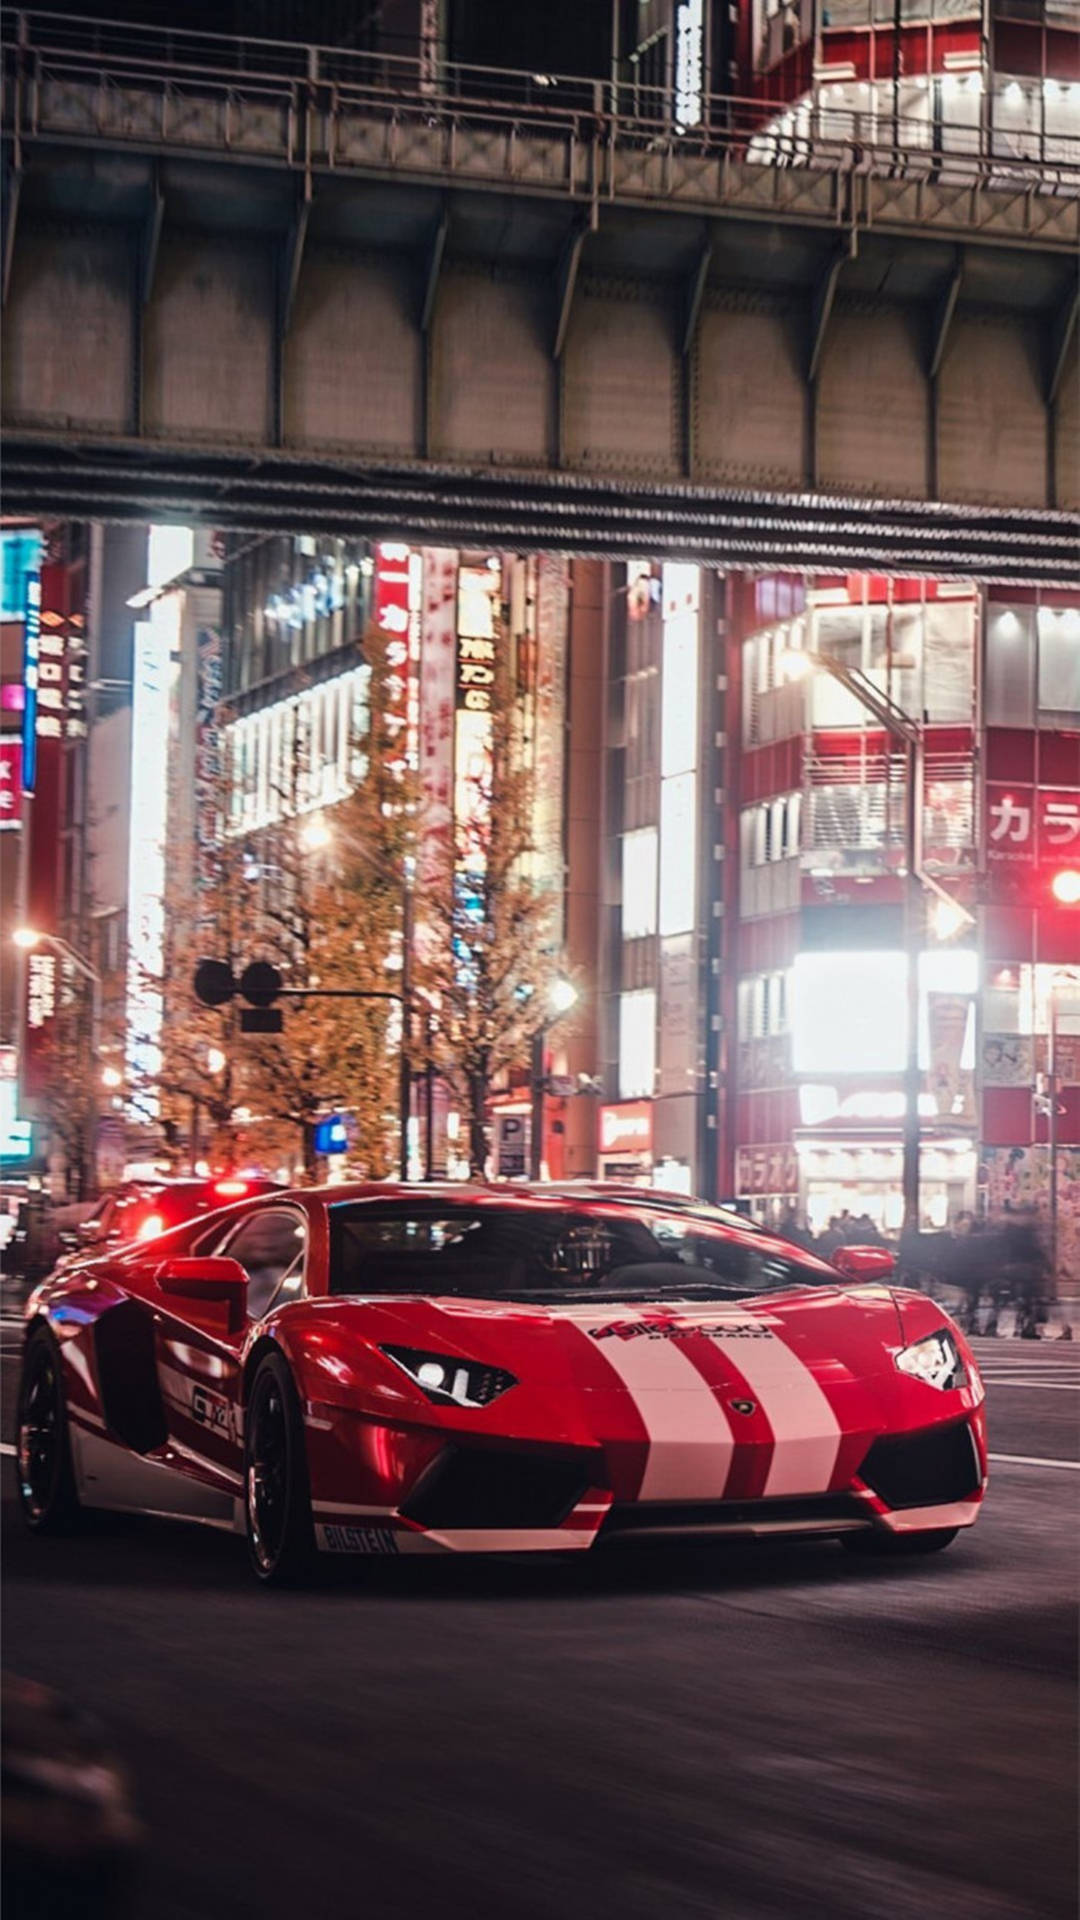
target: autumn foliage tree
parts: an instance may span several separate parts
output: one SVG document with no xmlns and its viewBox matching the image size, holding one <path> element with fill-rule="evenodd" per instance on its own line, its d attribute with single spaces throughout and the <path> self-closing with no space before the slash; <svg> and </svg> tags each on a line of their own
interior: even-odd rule
<svg viewBox="0 0 1080 1920">
<path fill-rule="evenodd" d="M 363 645 L 369 671 L 367 731 L 357 751 L 357 785 L 324 819 L 308 810 L 303 767 L 299 765 L 291 793 L 282 797 L 278 821 L 259 836 L 258 858 L 263 870 L 258 910 L 249 933 L 248 952 L 277 965 L 288 988 L 312 992 L 312 998 L 286 998 L 281 1035 L 248 1037 L 250 1105 L 257 1114 L 292 1131 L 309 1177 L 317 1171 L 314 1125 L 329 1107 L 347 1107 L 353 1118 L 352 1160 L 357 1170 L 373 1178 L 389 1173 L 396 1154 L 398 1062 L 401 1027 L 400 990 L 404 881 L 413 827 L 397 707 L 391 696 L 384 642 L 371 632 Z"/>
<path fill-rule="evenodd" d="M 560 972 L 558 896 L 541 882 L 535 834 L 536 782 L 504 647 L 498 645 L 486 750 L 458 784 L 468 798 L 441 846 L 424 854 L 432 877 L 419 904 L 422 987 L 436 1010 L 433 1053 L 438 1069 L 457 1091 L 466 1113 L 470 1172 L 482 1176 L 487 1158 L 486 1108 L 495 1083 L 511 1068 L 528 1062 L 537 1028 L 552 1023 L 547 1013 L 552 985 Z"/>
</svg>

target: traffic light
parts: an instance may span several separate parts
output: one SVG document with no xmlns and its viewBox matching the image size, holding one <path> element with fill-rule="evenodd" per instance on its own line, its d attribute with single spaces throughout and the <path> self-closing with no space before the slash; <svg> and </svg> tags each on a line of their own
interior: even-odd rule
<svg viewBox="0 0 1080 1920">
<path fill-rule="evenodd" d="M 240 1025 L 241 1032 L 278 1033 L 282 1032 L 282 1012 L 272 1004 L 282 990 L 281 975 L 277 968 L 265 961 L 252 962 L 243 970 L 238 983 L 229 962 L 205 958 L 196 967 L 193 984 L 196 997 L 204 1004 L 215 1008 L 225 1005 L 238 992 L 251 1004 L 241 1010 Z"/>
<path fill-rule="evenodd" d="M 1080 907 L 1080 865 L 1056 870 L 1050 878 L 1050 890 L 1058 905 L 1066 907 Z"/>
<path fill-rule="evenodd" d="M 204 1004 L 211 1007 L 218 1007 L 227 1003 L 233 996 L 236 990 L 236 983 L 229 963 L 212 959 L 204 959 L 199 962 L 195 970 L 193 986 L 196 997 Z"/>
</svg>

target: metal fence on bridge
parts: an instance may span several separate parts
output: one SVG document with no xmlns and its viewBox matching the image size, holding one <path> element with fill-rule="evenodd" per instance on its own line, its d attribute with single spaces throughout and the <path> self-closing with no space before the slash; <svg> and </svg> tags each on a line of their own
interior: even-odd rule
<svg viewBox="0 0 1080 1920">
<path fill-rule="evenodd" d="M 462 142 L 492 146 L 493 171 L 528 184 L 613 195 L 626 177 L 615 156 L 640 155 L 632 185 L 645 198 L 667 198 L 674 178 L 669 163 L 682 156 L 906 180 L 1008 187 L 1072 196 L 1080 194 L 1080 134 L 1039 127 L 1020 140 L 983 112 L 975 122 L 931 112 L 906 89 L 882 100 L 847 108 L 826 83 L 800 101 L 701 93 L 694 126 L 677 124 L 671 92 L 626 82 L 451 63 L 430 64 L 425 58 L 212 34 L 3 8 L 0 15 L 4 54 L 4 124 L 11 138 L 95 139 L 330 168 L 367 163 L 392 168 L 407 163 L 409 145 L 453 173 Z"/>
</svg>

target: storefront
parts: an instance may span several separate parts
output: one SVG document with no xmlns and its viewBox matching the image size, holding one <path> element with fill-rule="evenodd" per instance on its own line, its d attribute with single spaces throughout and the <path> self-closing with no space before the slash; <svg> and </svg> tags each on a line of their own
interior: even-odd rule
<svg viewBox="0 0 1080 1920">
<path fill-rule="evenodd" d="M 653 1185 L 653 1128 L 652 1103 L 647 1099 L 600 1106 L 598 1122 L 598 1173 L 600 1178 L 644 1186 Z"/>
<path fill-rule="evenodd" d="M 797 1210 L 815 1234 L 824 1230 L 832 1217 L 845 1213 L 868 1216 L 879 1230 L 890 1235 L 899 1231 L 903 1212 L 902 1184 L 903 1148 L 897 1136 L 881 1130 L 848 1137 L 837 1133 L 815 1134 L 801 1130 L 795 1142 L 799 1179 Z M 972 1137 L 945 1134 L 928 1127 L 923 1132 L 920 1156 L 920 1224 L 924 1230 L 954 1227 L 960 1214 L 976 1207 L 977 1152 Z"/>
</svg>

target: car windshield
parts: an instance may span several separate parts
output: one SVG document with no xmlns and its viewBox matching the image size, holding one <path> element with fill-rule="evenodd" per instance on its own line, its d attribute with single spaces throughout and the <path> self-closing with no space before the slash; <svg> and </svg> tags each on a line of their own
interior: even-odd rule
<svg viewBox="0 0 1080 1920">
<path fill-rule="evenodd" d="M 767 1292 L 837 1283 L 827 1268 L 799 1259 L 764 1235 L 742 1232 L 703 1213 L 608 1206 L 476 1204 L 420 1200 L 337 1205 L 331 1209 L 330 1292 L 338 1295 L 411 1294 L 533 1301 L 609 1299 L 630 1300 L 744 1298 Z"/>
</svg>

